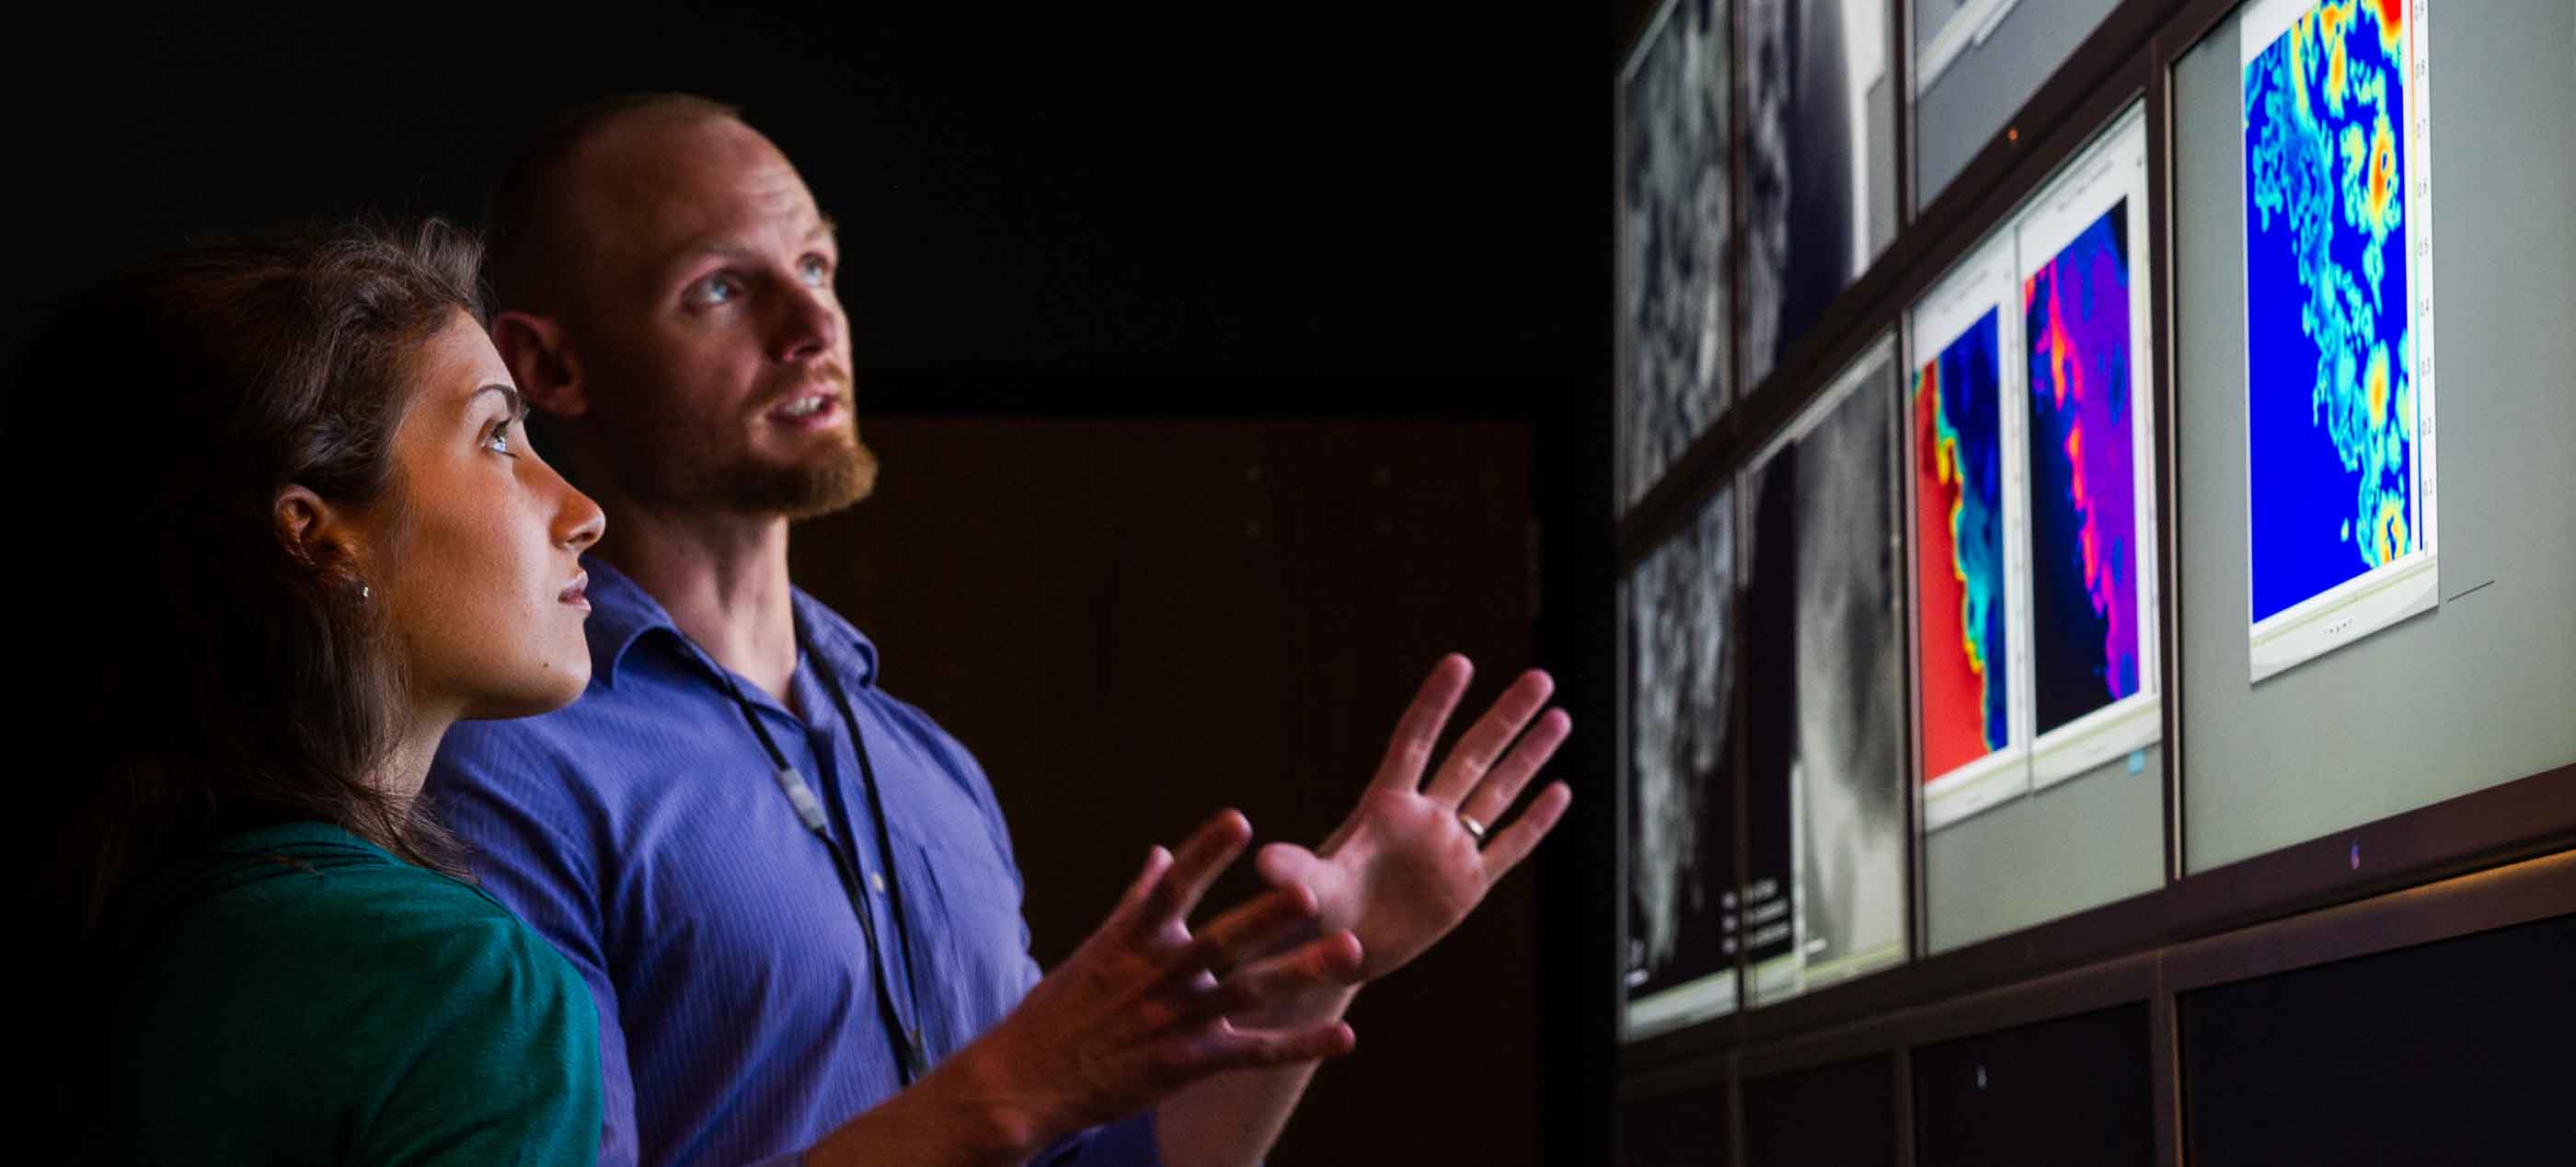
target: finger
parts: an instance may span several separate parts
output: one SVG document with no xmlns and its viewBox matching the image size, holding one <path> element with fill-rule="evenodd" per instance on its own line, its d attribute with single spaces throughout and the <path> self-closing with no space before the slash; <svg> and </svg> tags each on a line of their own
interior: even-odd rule
<svg viewBox="0 0 2576 1167">
<path fill-rule="evenodd" d="M 1195 1077 L 1231 1070 L 1280 1066 L 1346 1055 L 1355 1047 L 1355 1036 L 1347 1023 L 1335 1021 L 1295 1030 L 1240 1030 L 1220 1020 L 1181 1040 L 1183 1047 L 1179 1060 L 1195 1069 Z"/>
<path fill-rule="evenodd" d="M 1177 1007 L 1169 1026 L 1193 1026 L 1215 1017 L 1244 1014 L 1317 988 L 1355 985 L 1360 982 L 1364 953 L 1356 936 L 1346 930 L 1299 946 L 1290 952 L 1245 964 L 1220 982 L 1202 983 Z"/>
<path fill-rule="evenodd" d="M 1132 931 L 1136 920 L 1172 862 L 1172 854 L 1157 844 L 1150 849 L 1143 868 L 1122 895 L 1097 933 L 1124 935 Z"/>
<path fill-rule="evenodd" d="M 1208 889 L 1222 872 L 1240 855 L 1252 836 L 1252 829 L 1246 816 L 1229 807 L 1211 817 L 1176 851 L 1170 883 L 1176 893 L 1175 915 L 1184 919 L 1195 909 Z"/>
<path fill-rule="evenodd" d="M 1450 807 L 1459 804 L 1544 705 L 1553 688 L 1552 678 L 1543 671 L 1534 669 L 1524 672 L 1459 740 L 1424 794 L 1433 801 Z"/>
<path fill-rule="evenodd" d="M 1353 985 L 1359 982 L 1365 951 L 1356 935 L 1345 929 L 1300 946 L 1286 953 L 1247 963 L 1221 982 L 1220 991 L 1249 1003 L 1232 1006 L 1227 1012 L 1237 1012 L 1320 987 Z"/>
<path fill-rule="evenodd" d="M 1560 709 L 1547 711 L 1460 805 L 1460 813 L 1484 823 L 1499 823 L 1530 780 L 1570 735 L 1570 716 Z"/>
<path fill-rule="evenodd" d="M 1201 928 L 1180 962 L 1209 970 L 1222 977 L 1247 960 L 1262 956 L 1309 924 L 1315 918 L 1319 905 L 1312 890 L 1302 885 L 1289 885 L 1266 893 L 1223 914 Z"/>
<path fill-rule="evenodd" d="M 1496 835 L 1482 853 L 1488 884 L 1498 880 L 1530 853 L 1559 820 L 1571 801 L 1571 791 L 1563 781 L 1548 785 L 1510 826 Z"/>
<path fill-rule="evenodd" d="M 1232 862 L 1252 836 L 1247 818 L 1231 808 L 1218 812 L 1198 828 L 1172 856 L 1168 874 L 1150 890 L 1131 924 L 1136 940 L 1149 941 L 1172 922 L 1186 919 L 1224 868 Z"/>
<path fill-rule="evenodd" d="M 1400 719 L 1372 785 L 1414 791 L 1441 732 L 1473 673 L 1472 666 L 1464 657 L 1454 653 L 1442 658 L 1424 681 L 1404 715 Z"/>
</svg>

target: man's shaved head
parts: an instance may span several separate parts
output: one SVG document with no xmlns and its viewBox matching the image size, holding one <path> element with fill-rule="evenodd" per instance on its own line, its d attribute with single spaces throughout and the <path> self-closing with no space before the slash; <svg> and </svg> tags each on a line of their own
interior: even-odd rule
<svg viewBox="0 0 2576 1167">
<path fill-rule="evenodd" d="M 647 93 L 610 96 L 567 109 L 548 123 L 513 162 L 491 194 L 484 224 L 487 243 L 486 271 L 497 309 L 557 314 L 579 298 L 563 277 L 592 267 L 592 233 L 581 210 L 595 198 L 620 138 L 713 122 L 741 124 L 737 107 L 689 93 Z"/>
<path fill-rule="evenodd" d="M 875 463 L 855 433 L 848 323 L 834 287 L 840 258 L 834 227 L 783 152 L 720 103 L 686 94 L 614 97 L 577 107 L 551 121 L 497 185 L 490 204 L 488 277 L 495 292 L 494 340 L 533 406 L 546 417 L 539 444 L 561 444 L 582 485 L 609 504 L 693 514 L 800 517 L 829 512 L 867 494 Z"/>
</svg>

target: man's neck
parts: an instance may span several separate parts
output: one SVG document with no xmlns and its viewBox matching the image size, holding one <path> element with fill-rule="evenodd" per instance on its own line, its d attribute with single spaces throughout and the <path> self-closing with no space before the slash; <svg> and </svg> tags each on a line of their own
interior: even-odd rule
<svg viewBox="0 0 2576 1167">
<path fill-rule="evenodd" d="M 715 513 L 674 514 L 632 505 L 613 505 L 603 497 L 611 535 L 596 552 L 660 603 L 683 633 L 721 665 L 750 680 L 776 700 L 785 703 L 798 652 L 788 570 L 788 523 L 784 518 Z"/>
</svg>

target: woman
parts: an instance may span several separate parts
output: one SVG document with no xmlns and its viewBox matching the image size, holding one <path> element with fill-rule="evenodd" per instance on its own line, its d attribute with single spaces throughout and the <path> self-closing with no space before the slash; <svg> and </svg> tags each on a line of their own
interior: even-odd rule
<svg viewBox="0 0 2576 1167">
<path fill-rule="evenodd" d="M 436 221 L 399 230 L 359 227 L 192 250 L 148 263 L 69 305 L 33 343 L 12 384 L 9 423 L 25 545 L 66 566 L 27 631 L 45 682 L 24 725 L 84 751 L 26 787 L 56 834 L 42 881 L 71 952 L 49 1018 L 74 1070 L 57 1078 L 86 1154 L 120 1162 L 590 1163 L 601 1126 L 595 1011 L 570 966 L 498 904 L 458 878 L 449 844 L 414 801 L 439 738 L 455 720 L 541 713 L 578 697 L 589 676 L 580 552 L 601 535 L 601 512 L 528 448 L 513 380 L 483 332 L 473 239 Z"/>
</svg>

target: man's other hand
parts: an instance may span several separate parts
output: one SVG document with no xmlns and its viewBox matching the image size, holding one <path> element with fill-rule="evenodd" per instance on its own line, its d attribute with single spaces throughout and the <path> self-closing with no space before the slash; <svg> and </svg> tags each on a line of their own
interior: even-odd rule
<svg viewBox="0 0 2576 1167">
<path fill-rule="evenodd" d="M 1355 1044 L 1351 1029 L 1339 1020 L 1287 1029 L 1240 1028 L 1232 1018 L 1313 989 L 1358 984 L 1364 949 L 1348 930 L 1327 926 L 1317 938 L 1268 956 L 1296 935 L 1314 935 L 1318 905 L 1312 889 L 1281 886 L 1226 912 L 1193 933 L 1186 919 L 1217 876 L 1239 855 L 1252 834 L 1244 815 L 1229 809 L 1213 817 L 1174 853 L 1154 847 L 1142 871 L 1105 922 L 988 1034 L 939 1065 L 936 1090 L 988 1117 L 1009 1142 L 1032 1152 L 1058 1136 L 1140 1111 L 1184 1086 L 1224 1071 L 1304 1062 L 1347 1053 Z"/>
</svg>

